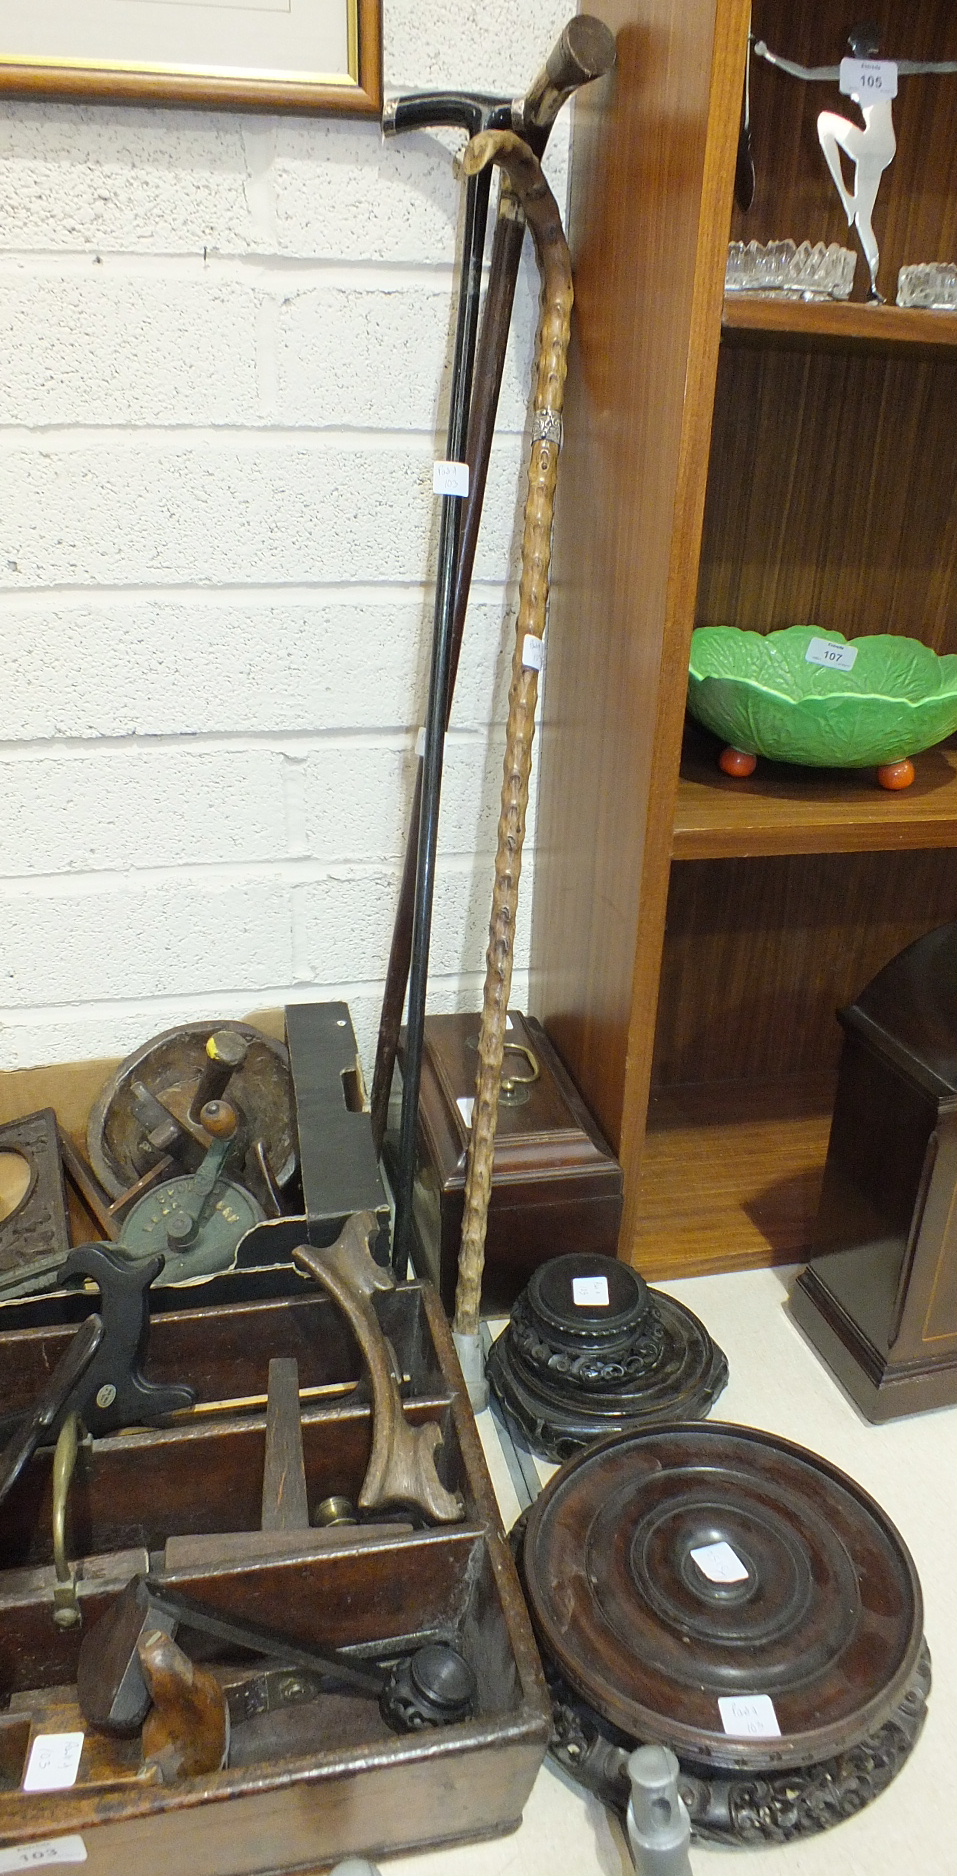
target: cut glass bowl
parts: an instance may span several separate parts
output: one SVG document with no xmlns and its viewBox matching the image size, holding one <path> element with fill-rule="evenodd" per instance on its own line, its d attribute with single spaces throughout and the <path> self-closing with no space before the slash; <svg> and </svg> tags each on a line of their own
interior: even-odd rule
<svg viewBox="0 0 957 1876">
<path fill-rule="evenodd" d="M 904 266 L 900 269 L 898 279 L 897 304 L 902 307 L 947 311 L 957 311 L 957 263 L 936 262 Z"/>
<path fill-rule="evenodd" d="M 810 300 L 823 299 L 847 299 L 852 289 L 856 265 L 856 254 L 834 243 L 812 245 L 806 241 L 797 246 L 792 239 L 766 244 L 733 242 L 729 244 L 725 289 L 726 293 L 745 293 L 755 296 Z"/>
</svg>

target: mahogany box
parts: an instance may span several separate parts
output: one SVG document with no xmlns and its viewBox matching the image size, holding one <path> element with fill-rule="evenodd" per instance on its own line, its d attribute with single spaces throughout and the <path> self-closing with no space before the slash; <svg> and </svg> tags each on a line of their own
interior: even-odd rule
<svg viewBox="0 0 957 1876">
<path fill-rule="evenodd" d="M 957 923 L 926 934 L 885 966 L 850 1007 L 838 1013 L 845 1037 L 812 1259 L 798 1280 L 789 1305 L 794 1318 L 866 1417 L 877 1422 L 957 1402 Z"/>
<path fill-rule="evenodd" d="M 487 1312 L 507 1311 L 536 1267 L 550 1257 L 574 1250 L 615 1256 L 622 1210 L 623 1173 L 541 1025 L 535 1019 L 511 1012 L 499 1114 L 482 1299 Z M 437 1286 L 447 1311 L 453 1309 L 464 1201 L 470 1113 L 477 1075 L 479 1016 L 472 1014 L 433 1015 L 426 1020 L 419 1110 L 418 1159 L 414 1205 L 418 1247 L 417 1268 Z"/>
</svg>

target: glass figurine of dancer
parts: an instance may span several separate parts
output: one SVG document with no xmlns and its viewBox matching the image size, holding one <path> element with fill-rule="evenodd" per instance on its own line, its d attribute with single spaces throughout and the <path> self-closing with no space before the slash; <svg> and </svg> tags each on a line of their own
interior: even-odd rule
<svg viewBox="0 0 957 1876">
<path fill-rule="evenodd" d="M 852 100 L 861 107 L 863 126 L 830 110 L 820 113 L 817 120 L 818 139 L 850 226 L 855 229 L 870 272 L 870 299 L 882 301 L 877 285 L 879 250 L 873 227 L 873 214 L 882 175 L 894 158 L 896 147 L 892 110 L 894 91 L 886 90 L 864 103 L 859 92 L 851 92 Z M 807 68 L 770 52 L 763 40 L 755 43 L 753 53 L 803 81 L 839 80 L 841 66 Z M 862 25 L 850 33 L 848 42 L 856 60 L 877 59 L 880 45 L 875 27 Z M 899 61 L 889 69 L 899 75 L 916 75 L 926 73 L 957 73 L 957 62 L 926 63 Z M 853 187 L 848 187 L 842 165 L 842 151 L 854 165 Z"/>
</svg>

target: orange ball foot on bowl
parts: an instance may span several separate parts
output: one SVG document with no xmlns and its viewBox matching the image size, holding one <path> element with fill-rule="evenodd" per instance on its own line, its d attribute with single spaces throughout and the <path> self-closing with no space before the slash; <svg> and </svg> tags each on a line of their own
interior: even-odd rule
<svg viewBox="0 0 957 1876">
<path fill-rule="evenodd" d="M 908 759 L 878 767 L 877 772 L 878 783 L 884 788 L 890 790 L 899 790 L 909 787 L 915 780 L 915 770 L 913 762 Z"/>
<path fill-rule="evenodd" d="M 731 746 L 726 746 L 718 757 L 718 765 L 725 774 L 737 778 L 745 778 L 754 773 L 757 765 L 757 757 L 752 753 L 743 751 Z"/>
</svg>

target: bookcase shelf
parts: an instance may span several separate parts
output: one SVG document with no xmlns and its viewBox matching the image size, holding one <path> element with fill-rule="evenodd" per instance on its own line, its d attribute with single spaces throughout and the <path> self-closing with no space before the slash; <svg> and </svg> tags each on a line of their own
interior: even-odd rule
<svg viewBox="0 0 957 1876">
<path fill-rule="evenodd" d="M 692 734 L 687 742 L 678 785 L 672 851 L 675 861 L 803 853 L 853 852 L 957 847 L 957 748 L 943 747 L 925 752 L 915 759 L 916 779 L 910 788 L 896 793 L 881 789 L 872 771 L 832 771 L 761 762 L 753 776 L 739 781 L 725 777 L 716 765 L 717 742 L 705 748 Z"/>
<path fill-rule="evenodd" d="M 870 773 L 818 772 L 762 763 L 749 781 L 732 781 L 715 768 L 715 740 L 684 725 L 689 649 L 695 624 L 768 631 L 791 625 L 916 636 L 940 653 L 957 652 L 957 316 L 867 303 L 862 260 L 851 301 L 820 304 L 724 295 L 728 240 L 852 241 L 817 141 L 815 118 L 838 94 L 753 60 L 750 74 L 756 195 L 746 215 L 732 202 L 749 33 L 807 66 L 837 63 L 853 21 L 843 0 L 589 0 L 617 32 L 615 78 L 585 92 L 577 106 L 570 225 L 576 276 L 576 323 L 556 528 L 548 678 L 542 727 L 532 951 L 532 1003 L 619 1152 L 626 1176 L 620 1254 L 653 1276 L 800 1258 L 808 1251 L 842 1036 L 834 1015 L 907 943 L 957 916 L 957 747 L 922 753 L 911 790 L 887 794 Z M 957 257 L 957 79 L 909 77 L 894 105 L 898 155 L 882 180 L 877 212 L 882 291 L 893 296 L 901 264 Z M 957 11 L 932 0 L 878 0 L 877 21 L 887 57 L 957 59 Z"/>
<path fill-rule="evenodd" d="M 690 1085 L 652 1094 L 639 1185 L 639 1218 L 634 1247 L 634 1261 L 650 1280 L 801 1260 L 816 1211 L 829 1129 L 835 1078 L 825 1075 L 770 1083 Z"/>
<path fill-rule="evenodd" d="M 722 319 L 723 335 L 727 343 L 793 342 L 803 345 L 812 343 L 844 349 L 871 348 L 901 352 L 912 348 L 957 353 L 957 312 L 937 312 L 865 302 L 812 302 L 768 300 L 741 294 L 725 297 Z"/>
</svg>

